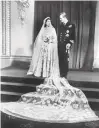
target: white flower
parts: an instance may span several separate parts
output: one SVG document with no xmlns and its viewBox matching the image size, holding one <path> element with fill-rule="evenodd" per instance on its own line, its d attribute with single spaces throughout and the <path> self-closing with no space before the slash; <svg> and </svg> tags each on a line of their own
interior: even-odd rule
<svg viewBox="0 0 99 128">
<path fill-rule="evenodd" d="M 65 31 L 68 33 L 69 33 L 69 30 Z"/>
<path fill-rule="evenodd" d="M 69 37 L 69 34 L 66 34 L 66 37 Z"/>
<path fill-rule="evenodd" d="M 45 105 L 45 101 L 42 101 L 42 105 Z"/>
<path fill-rule="evenodd" d="M 24 100 L 22 101 L 26 101 L 26 97 L 21 98 Z"/>
<path fill-rule="evenodd" d="M 50 100 L 45 101 L 49 104 L 50 104 Z"/>
<path fill-rule="evenodd" d="M 51 94 L 51 91 L 48 91 L 48 94 Z"/>
<path fill-rule="evenodd" d="M 54 106 L 57 106 L 57 103 L 54 103 Z"/>
<path fill-rule="evenodd" d="M 40 90 L 38 87 L 37 91 L 39 92 Z"/>
</svg>

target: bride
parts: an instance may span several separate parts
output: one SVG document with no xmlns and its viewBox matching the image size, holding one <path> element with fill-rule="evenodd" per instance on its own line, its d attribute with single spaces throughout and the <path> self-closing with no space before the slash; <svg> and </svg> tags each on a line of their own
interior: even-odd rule
<svg viewBox="0 0 99 128">
<path fill-rule="evenodd" d="M 94 121 L 99 120 L 99 119 L 94 112 L 90 107 L 88 103 L 88 101 L 85 95 L 80 89 L 73 87 L 68 83 L 67 79 L 63 78 L 60 77 L 57 46 L 57 38 L 55 29 L 52 25 L 51 22 L 50 17 L 46 17 L 48 18 L 45 18 L 41 29 L 38 35 L 34 44 L 33 54 L 32 59 L 29 70 L 27 74 L 32 74 L 38 77 L 45 77 L 44 83 L 37 86 L 36 88 L 36 92 L 32 92 L 25 94 L 22 95 L 18 101 L 14 102 L 1 103 L 1 111 L 9 115 L 10 115 L 24 119 L 34 120 L 37 121 L 47 122 L 54 123 L 52 122 L 61 123 L 74 123 L 79 122 Z"/>
<path fill-rule="evenodd" d="M 34 76 L 41 77 L 48 77 L 55 72 L 55 73 L 59 74 L 58 60 L 57 47 L 57 38 L 55 28 L 52 26 L 50 17 L 48 17 L 44 19 L 42 27 L 35 41 L 33 51 L 32 59 L 29 70 L 27 74 L 28 75 L 29 75 L 33 74 Z M 57 71 L 54 70 L 57 69 Z"/>
</svg>

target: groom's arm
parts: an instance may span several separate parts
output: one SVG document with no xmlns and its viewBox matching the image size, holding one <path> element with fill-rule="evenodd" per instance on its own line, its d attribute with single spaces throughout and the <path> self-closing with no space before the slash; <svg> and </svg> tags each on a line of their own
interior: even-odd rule
<svg viewBox="0 0 99 128">
<path fill-rule="evenodd" d="M 69 44 L 70 42 L 71 46 L 75 41 L 75 25 L 73 23 L 72 26 L 70 30 Z"/>
<path fill-rule="evenodd" d="M 67 41 L 66 45 L 66 49 L 70 49 L 70 47 L 74 44 L 75 40 L 75 25 L 73 24 L 71 24 L 67 27 L 69 28 L 65 31 L 69 32 L 65 35 L 67 40 L 65 41 Z"/>
</svg>

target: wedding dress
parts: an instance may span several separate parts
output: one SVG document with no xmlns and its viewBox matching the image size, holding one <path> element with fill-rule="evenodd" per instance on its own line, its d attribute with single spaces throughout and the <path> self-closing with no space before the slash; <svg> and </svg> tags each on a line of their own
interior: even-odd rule
<svg viewBox="0 0 99 128">
<path fill-rule="evenodd" d="M 30 66 L 29 70 L 27 74 L 32 74 L 37 77 L 49 77 L 55 72 L 59 73 L 58 61 L 57 46 L 57 37 L 55 29 L 51 24 L 50 27 L 43 27 L 45 26 L 45 22 L 46 18 L 45 17 L 44 22 L 38 35 L 34 43 L 32 58 L 30 65 Z"/>
<path fill-rule="evenodd" d="M 50 37 L 53 35 L 54 42 L 51 38 L 46 43 L 45 45 L 44 42 L 37 42 L 41 40 L 42 39 L 38 39 L 42 33 L 42 30 L 44 33 L 44 28 L 42 28 L 37 39 L 38 40 L 34 46 L 35 48 L 33 52 L 33 56 L 29 72 L 31 71 L 35 74 L 39 76 L 43 74 L 43 76 L 49 76 L 45 78 L 44 83 L 37 86 L 36 87 L 36 92 L 30 92 L 21 96 L 19 100 L 15 102 L 11 102 L 1 103 L 1 111 L 9 115 L 11 115 L 20 118 L 25 119 L 42 122 L 59 123 L 74 123 L 79 122 L 94 121 L 99 120 L 99 119 L 94 112 L 90 107 L 88 103 L 88 101 L 84 93 L 79 89 L 71 86 L 65 78 L 61 78 L 59 73 L 57 45 L 57 41 L 55 29 L 51 26 L 51 28 L 50 28 L 47 36 Z M 43 64 L 45 63 L 44 72 L 41 67 L 44 66 L 42 63 L 43 60 Z M 43 54 L 39 54 L 38 51 L 42 53 Z M 43 49 L 44 50 L 46 51 L 44 53 Z M 36 61 L 34 63 L 33 59 L 34 60 Z M 42 69 L 43 73 L 41 73 Z"/>
</svg>

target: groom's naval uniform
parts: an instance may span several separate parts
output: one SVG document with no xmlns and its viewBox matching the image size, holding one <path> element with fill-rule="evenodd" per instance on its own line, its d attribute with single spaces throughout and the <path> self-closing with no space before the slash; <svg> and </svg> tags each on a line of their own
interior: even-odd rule
<svg viewBox="0 0 99 128">
<path fill-rule="evenodd" d="M 59 59 L 59 63 L 60 73 L 61 77 L 66 77 L 67 75 L 68 69 L 69 55 L 68 50 L 66 48 L 66 44 L 70 43 L 72 47 L 73 42 L 74 44 L 75 36 L 75 25 L 68 21 L 64 26 L 64 24 L 60 25 L 59 34 L 58 49 Z"/>
</svg>

